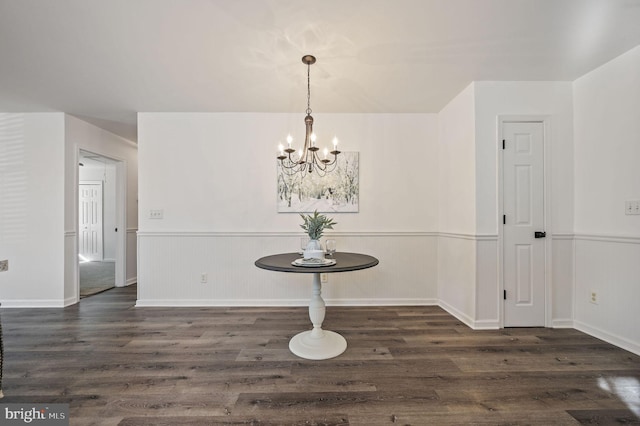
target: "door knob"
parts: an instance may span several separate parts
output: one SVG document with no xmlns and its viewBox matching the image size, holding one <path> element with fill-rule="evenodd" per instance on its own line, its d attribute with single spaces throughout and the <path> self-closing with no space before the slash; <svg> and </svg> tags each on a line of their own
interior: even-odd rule
<svg viewBox="0 0 640 426">
<path fill-rule="evenodd" d="M 534 235 L 536 239 L 537 238 L 545 238 L 546 236 L 546 232 L 540 231 L 535 231 Z"/>
</svg>

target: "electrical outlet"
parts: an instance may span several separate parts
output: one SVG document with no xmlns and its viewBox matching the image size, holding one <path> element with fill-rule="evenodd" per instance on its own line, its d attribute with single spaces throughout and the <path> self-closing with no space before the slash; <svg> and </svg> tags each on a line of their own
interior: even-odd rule
<svg viewBox="0 0 640 426">
<path fill-rule="evenodd" d="M 590 303 L 595 304 L 599 303 L 598 302 L 597 298 L 597 294 L 596 292 L 592 290 L 590 293 Z"/>
<path fill-rule="evenodd" d="M 149 219 L 163 219 L 163 210 L 161 209 L 153 209 L 149 210 Z"/>
<path fill-rule="evenodd" d="M 0 263 L 0 272 L 4 272 L 8 271 L 9 263 L 8 265 L 8 260 L 1 260 Z"/>
<path fill-rule="evenodd" d="M 208 281 L 208 274 L 206 273 L 202 273 L 201 275 L 200 282 L 203 283 L 207 283 Z"/>
<path fill-rule="evenodd" d="M 328 281 L 328 274 L 326 273 L 321 273 L 320 275 L 321 279 L 321 283 L 327 283 Z"/>
<path fill-rule="evenodd" d="M 629 200 L 625 201 L 625 214 L 628 215 L 640 215 L 640 200 Z"/>
</svg>

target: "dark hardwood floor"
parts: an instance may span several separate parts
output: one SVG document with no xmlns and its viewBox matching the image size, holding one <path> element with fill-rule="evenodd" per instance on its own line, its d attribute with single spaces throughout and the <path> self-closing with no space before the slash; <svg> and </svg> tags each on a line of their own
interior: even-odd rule
<svg viewBox="0 0 640 426">
<path fill-rule="evenodd" d="M 556 425 L 589 424 L 640 424 L 640 357 L 572 329 L 508 329 L 493 331 L 473 331 L 438 307 L 328 307 L 324 327 L 342 333 L 349 345 L 344 354 L 332 360 L 310 361 L 297 358 L 288 351 L 288 339 L 310 326 L 306 308 L 134 308 L 136 286 L 106 291 L 65 309 L 2 309 L 5 351 L 2 403 L 20 402 L 69 403 L 71 425 L 195 425 L 248 424 L 415 425 L 514 424 Z"/>
</svg>

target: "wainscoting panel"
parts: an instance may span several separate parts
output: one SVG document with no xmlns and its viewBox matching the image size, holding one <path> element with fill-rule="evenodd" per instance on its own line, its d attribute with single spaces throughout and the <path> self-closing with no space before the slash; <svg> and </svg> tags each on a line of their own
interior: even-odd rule
<svg viewBox="0 0 640 426">
<path fill-rule="evenodd" d="M 500 310 L 502 301 L 501 296 L 502 290 L 498 276 L 498 238 L 496 234 L 489 236 L 483 236 L 476 241 L 476 262 L 477 266 L 476 277 L 477 282 L 476 301 L 476 315 L 473 329 L 497 329 L 501 327 L 500 316 Z"/>
<path fill-rule="evenodd" d="M 552 327 L 557 328 L 569 328 L 573 327 L 573 301 L 574 279 L 574 238 L 573 234 L 559 234 L 553 233 L 552 259 L 551 308 Z"/>
<path fill-rule="evenodd" d="M 575 237 L 575 328 L 640 355 L 639 303 L 640 299 L 640 237 L 631 237 L 578 234 Z M 595 293 L 595 301 L 592 300 L 592 293 Z"/>
<path fill-rule="evenodd" d="M 138 306 L 306 306 L 311 294 L 311 276 L 262 270 L 254 266 L 255 260 L 266 255 L 298 251 L 302 234 L 268 233 L 161 233 L 139 232 L 138 237 Z M 332 233 L 331 237 L 337 240 L 338 251 L 360 252 L 376 256 L 380 261 L 379 265 L 368 270 L 330 274 L 328 283 L 323 284 L 323 297 L 328 305 L 429 305 L 437 303 L 436 270 L 437 244 L 435 235 L 426 233 Z M 206 283 L 202 283 L 202 274 L 206 275 Z"/>
<path fill-rule="evenodd" d="M 438 238 L 438 293 L 440 306 L 470 327 L 474 327 L 476 316 L 475 306 L 476 302 L 476 235 L 441 233 Z"/>
<path fill-rule="evenodd" d="M 77 265 L 77 233 L 74 231 L 65 231 L 64 238 L 64 257 L 65 261 L 64 270 L 64 300 L 62 304 L 64 306 L 68 306 L 78 302 L 78 289 L 79 281 Z"/>
<path fill-rule="evenodd" d="M 128 228 L 126 235 L 126 252 L 127 262 L 126 279 L 125 284 L 128 285 L 135 284 L 137 281 L 137 228 Z"/>
</svg>

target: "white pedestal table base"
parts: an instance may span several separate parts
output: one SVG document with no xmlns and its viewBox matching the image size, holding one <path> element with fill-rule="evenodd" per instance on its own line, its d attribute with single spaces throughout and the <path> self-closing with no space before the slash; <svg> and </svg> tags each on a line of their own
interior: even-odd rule
<svg viewBox="0 0 640 426">
<path fill-rule="evenodd" d="M 312 336 L 313 331 L 307 331 L 299 333 L 290 340 L 289 344 L 289 348 L 291 352 L 299 357 L 312 360 L 321 360 L 333 358 L 343 353 L 347 347 L 347 342 L 341 335 L 332 331 L 322 330 L 322 336 L 318 338 Z"/>
<path fill-rule="evenodd" d="M 320 273 L 313 273 L 313 294 L 309 306 L 309 316 L 314 328 L 308 331 L 302 332 L 294 336 L 290 341 L 289 348 L 292 353 L 302 358 L 313 360 L 321 360 L 333 358 L 343 353 L 347 347 L 347 342 L 341 335 L 335 332 L 322 329 L 322 324 L 324 320 L 326 309 L 324 301 L 321 296 L 321 284 Z"/>
</svg>

